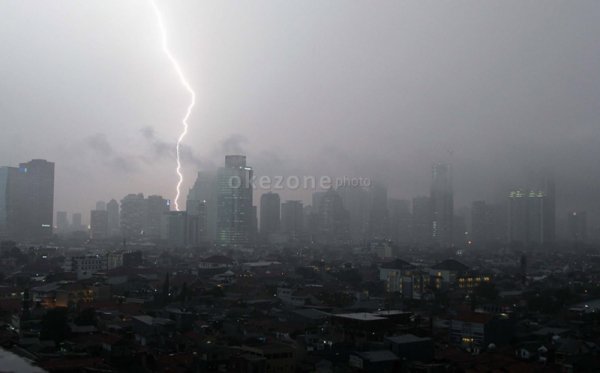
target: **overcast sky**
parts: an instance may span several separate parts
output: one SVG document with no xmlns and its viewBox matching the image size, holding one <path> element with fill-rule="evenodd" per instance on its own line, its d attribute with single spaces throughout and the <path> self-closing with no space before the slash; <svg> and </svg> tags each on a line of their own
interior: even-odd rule
<svg viewBox="0 0 600 373">
<path fill-rule="evenodd" d="M 196 172 L 220 165 L 225 154 L 243 152 L 258 175 L 340 175 L 373 177 L 386 183 L 391 197 L 409 198 L 428 193 L 431 163 L 441 160 L 453 161 L 457 207 L 475 199 L 497 199 L 511 186 L 523 185 L 547 171 L 555 172 L 560 208 L 597 210 L 600 175 L 600 1 L 319 1 L 156 1 L 163 13 L 171 47 L 199 97 L 185 142 L 184 191 L 193 183 Z M 153 10 L 147 0 L 56 1 L 0 0 L 0 164 L 12 165 L 38 157 L 56 162 L 56 210 L 81 211 L 85 216 L 96 200 L 119 199 L 131 191 L 175 197 L 174 146 L 189 98 L 160 47 L 160 33 Z M 283 199 L 308 197 L 307 192 L 288 192 Z"/>
</svg>

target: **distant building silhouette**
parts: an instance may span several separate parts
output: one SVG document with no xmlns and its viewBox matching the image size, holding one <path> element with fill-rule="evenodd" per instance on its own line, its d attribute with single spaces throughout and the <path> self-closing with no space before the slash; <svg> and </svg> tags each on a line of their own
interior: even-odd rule
<svg viewBox="0 0 600 373">
<path fill-rule="evenodd" d="M 109 236 L 114 237 L 119 235 L 120 231 L 120 210 L 119 203 L 115 199 L 111 199 L 106 206 L 107 211 L 108 227 L 108 232 Z"/>
<path fill-rule="evenodd" d="M 412 216 L 410 210 L 410 202 L 407 200 L 389 199 L 388 203 L 390 215 L 389 234 L 390 239 L 396 243 L 401 244 L 407 244 L 411 242 L 411 225 Z"/>
<path fill-rule="evenodd" d="M 319 204 L 318 215 L 317 240 L 319 243 L 335 245 L 349 243 L 349 212 L 344 208 L 342 200 L 339 194 L 335 190 L 330 189 L 323 195 Z"/>
<path fill-rule="evenodd" d="M 105 210 L 92 210 L 90 214 L 90 238 L 96 240 L 100 239 L 104 239 L 108 237 L 108 212 Z"/>
<path fill-rule="evenodd" d="M 281 229 L 283 234 L 286 235 L 289 241 L 294 242 L 301 241 L 304 232 L 303 205 L 301 201 L 290 200 L 285 202 L 281 206 Z"/>
<path fill-rule="evenodd" d="M 128 240 L 137 239 L 142 236 L 144 227 L 146 207 L 144 195 L 140 193 L 138 194 L 130 194 L 126 196 L 121 200 L 120 219 L 121 235 Z"/>
<path fill-rule="evenodd" d="M 387 204 L 388 200 L 387 195 L 387 190 L 382 184 L 375 184 L 370 187 L 368 192 L 369 198 L 369 209 L 368 232 L 368 238 L 371 240 L 389 239 L 389 213 Z"/>
<path fill-rule="evenodd" d="M 281 216 L 281 207 L 279 194 L 271 192 L 262 194 L 260 202 L 260 233 L 262 240 L 269 241 L 269 236 L 280 232 Z"/>
<path fill-rule="evenodd" d="M 219 168 L 217 178 L 217 242 L 220 246 L 235 247 L 242 247 L 249 244 L 253 235 L 256 220 L 252 200 L 252 188 L 251 181 L 253 174 L 252 168 L 246 165 L 246 157 L 241 155 L 229 155 L 225 157 L 225 166 Z"/>
<path fill-rule="evenodd" d="M 527 192 L 520 190 L 516 190 L 509 193 L 509 215 L 508 234 L 509 242 L 516 243 L 520 243 L 526 246 L 533 244 L 544 244 L 547 236 L 544 230 L 546 199 L 543 191 L 531 191 Z"/>
<path fill-rule="evenodd" d="M 0 234 L 10 239 L 38 241 L 50 238 L 53 232 L 54 204 L 54 163 L 39 159 L 35 159 L 29 162 L 19 164 L 19 168 L 11 167 L 0 167 Z"/>
<path fill-rule="evenodd" d="M 217 184 L 216 175 L 212 173 L 202 172 L 198 172 L 196 180 L 193 186 L 188 192 L 186 210 L 190 219 L 190 224 L 198 224 L 195 228 L 198 232 L 198 242 L 212 242 L 216 241 L 217 233 Z"/>
<path fill-rule="evenodd" d="M 69 229 L 69 223 L 68 219 L 67 212 L 63 211 L 58 211 L 56 214 L 56 223 L 55 225 L 56 229 L 55 233 L 62 234 L 66 234 Z"/>
<path fill-rule="evenodd" d="M 420 197 L 413 198 L 412 205 L 412 237 L 414 242 L 419 245 L 430 245 L 432 242 L 432 213 L 431 198 L 429 197 L 422 196 Z"/>
<path fill-rule="evenodd" d="M 585 243 L 587 240 L 587 213 L 584 211 L 574 211 L 568 214 L 567 226 L 568 232 L 568 239 L 572 242 Z"/>
<path fill-rule="evenodd" d="M 451 167 L 447 164 L 435 164 L 432 169 L 431 201 L 432 215 L 432 236 L 434 243 L 443 246 L 449 246 L 453 244 L 453 224 L 454 216 L 453 193 Z"/>
<path fill-rule="evenodd" d="M 359 186 L 345 184 L 336 189 L 342 199 L 344 207 L 349 212 L 350 237 L 353 243 L 361 243 L 367 238 L 367 234 L 369 221 L 369 205 L 368 194 L 366 190 Z"/>
<path fill-rule="evenodd" d="M 71 227 L 71 231 L 74 232 L 78 232 L 85 231 L 86 229 L 83 224 L 82 221 L 82 214 L 80 213 L 73 213 L 72 216 Z"/>
</svg>

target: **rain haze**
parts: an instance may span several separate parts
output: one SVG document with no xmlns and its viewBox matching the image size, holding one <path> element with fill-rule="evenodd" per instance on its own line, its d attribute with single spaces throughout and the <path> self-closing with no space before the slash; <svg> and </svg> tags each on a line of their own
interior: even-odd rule
<svg viewBox="0 0 600 373">
<path fill-rule="evenodd" d="M 459 207 L 477 199 L 502 200 L 509 189 L 525 185 L 547 173 L 555 175 L 559 219 L 567 209 L 585 209 L 593 215 L 598 215 L 600 112 L 600 39 L 600 3 L 596 1 L 451 1 L 352 1 L 239 1 L 225 2 L 159 1 L 171 48 L 198 96 L 183 147 L 184 197 L 197 172 L 222 166 L 224 154 L 244 153 L 257 175 L 297 175 L 369 177 L 385 184 L 391 197 L 404 198 L 429 194 L 432 163 L 441 161 L 453 164 L 455 204 Z M 87 212 L 97 200 L 119 199 L 129 193 L 160 194 L 172 200 L 175 186 L 175 145 L 189 98 L 161 48 L 156 18 L 148 1 L 0 1 L 0 159 L 9 166 L 37 157 L 56 162 L 55 210 Z M 308 200 L 312 191 L 282 191 L 284 197 Z"/>
</svg>

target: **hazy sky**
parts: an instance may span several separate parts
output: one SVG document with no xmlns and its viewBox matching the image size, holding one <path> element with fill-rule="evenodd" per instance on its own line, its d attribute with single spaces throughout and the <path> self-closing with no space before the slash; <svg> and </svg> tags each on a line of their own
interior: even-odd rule
<svg viewBox="0 0 600 373">
<path fill-rule="evenodd" d="M 484 198 L 496 198 L 513 185 L 525 184 L 546 169 L 555 172 L 561 207 L 598 211 L 598 187 L 600 183 L 600 1 L 330 1 L 156 1 L 163 13 L 171 48 L 199 96 L 186 144 L 184 191 L 191 185 L 197 171 L 221 165 L 224 154 L 244 152 L 258 175 L 341 175 L 374 177 L 388 184 L 390 196 L 405 198 L 428 193 L 431 163 L 452 157 L 457 205 Z M 56 162 L 56 210 L 79 211 L 86 213 L 97 200 L 119 199 L 131 191 L 174 197 L 174 146 L 188 99 L 160 45 L 160 36 L 153 10 L 147 0 L 56 1 L 0 0 L 0 164 L 12 165 L 38 157 Z M 308 193 L 289 192 L 283 198 L 304 198 Z"/>
</svg>

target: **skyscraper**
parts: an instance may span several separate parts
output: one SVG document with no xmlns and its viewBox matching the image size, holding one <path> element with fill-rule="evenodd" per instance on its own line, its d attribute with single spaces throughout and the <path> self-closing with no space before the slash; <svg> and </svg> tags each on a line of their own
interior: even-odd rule
<svg viewBox="0 0 600 373">
<path fill-rule="evenodd" d="M 145 213 L 143 229 L 143 237 L 150 240 L 156 240 L 161 238 L 161 230 L 163 215 L 169 212 L 170 208 L 169 201 L 158 195 L 151 195 L 146 198 L 145 203 Z"/>
<path fill-rule="evenodd" d="M 304 219 L 303 205 L 301 201 L 290 200 L 285 202 L 281 205 L 281 227 L 282 233 L 286 235 L 289 241 L 294 242 L 300 241 L 303 235 L 304 227 L 303 221 Z"/>
<path fill-rule="evenodd" d="M 484 246 L 492 240 L 493 233 L 492 211 L 489 205 L 484 201 L 473 201 L 471 208 L 471 221 L 470 238 L 474 246 Z"/>
<path fill-rule="evenodd" d="M 413 198 L 412 217 L 412 237 L 415 244 L 422 245 L 430 245 L 432 242 L 432 213 L 431 198 L 429 197 L 423 196 L 419 197 Z"/>
<path fill-rule="evenodd" d="M 143 233 L 145 214 L 146 209 L 145 200 L 143 194 L 139 193 L 140 194 L 130 194 L 121 199 L 120 220 L 121 233 L 125 239 L 135 239 L 140 238 Z"/>
<path fill-rule="evenodd" d="M 340 244 L 346 244 L 350 242 L 349 229 L 349 212 L 344 208 L 342 200 L 339 194 L 331 188 L 323 195 L 319 205 L 318 213 L 317 242 L 325 244 L 339 245 Z"/>
<path fill-rule="evenodd" d="M 56 233 L 63 234 L 67 232 L 69 228 L 69 223 L 67 215 L 67 212 L 63 211 L 58 211 L 56 214 Z"/>
<path fill-rule="evenodd" d="M 90 238 L 96 240 L 100 239 L 104 239 L 108 237 L 108 214 L 106 210 L 92 210 L 90 214 Z"/>
<path fill-rule="evenodd" d="M 20 164 L 18 168 L 12 167 L 0 167 L 0 234 L 12 239 L 40 241 L 50 238 L 53 230 L 54 180 L 54 163 L 39 159 L 35 159 L 29 162 Z"/>
<path fill-rule="evenodd" d="M 385 239 L 389 238 L 389 213 L 387 204 L 388 200 L 387 195 L 387 190 L 382 184 L 373 184 L 369 190 L 369 209 L 368 232 L 368 239 Z"/>
<path fill-rule="evenodd" d="M 108 232 L 109 236 L 113 237 L 114 236 L 118 236 L 120 232 L 120 220 L 119 204 L 116 200 L 112 199 L 106 204 L 108 223 Z"/>
<path fill-rule="evenodd" d="M 543 191 L 533 191 L 525 192 L 521 190 L 516 190 L 509 193 L 509 215 L 508 234 L 509 242 L 523 244 L 527 246 L 531 244 L 541 244 L 545 243 L 546 234 L 544 224 L 546 218 L 545 207 L 546 198 Z"/>
<path fill-rule="evenodd" d="M 361 243 L 366 239 L 369 225 L 369 196 L 366 190 L 361 187 L 348 184 L 343 184 L 336 190 L 340 196 L 342 200 L 344 208 L 348 211 L 349 215 L 350 235 L 352 242 L 357 243 Z"/>
<path fill-rule="evenodd" d="M 452 178 L 450 165 L 441 163 L 433 165 L 432 172 L 431 201 L 432 213 L 432 236 L 434 243 L 443 246 L 451 246 L 453 243 L 453 222 L 454 218 Z"/>
<path fill-rule="evenodd" d="M 196 180 L 193 186 L 188 192 L 186 204 L 186 210 L 190 218 L 197 217 L 190 220 L 191 225 L 195 220 L 198 225 L 197 229 L 199 233 L 198 238 L 199 242 L 215 242 L 217 235 L 217 182 L 216 175 L 212 173 L 202 172 L 198 172 Z"/>
<path fill-rule="evenodd" d="M 279 194 L 271 192 L 262 194 L 260 204 L 260 234 L 263 240 L 268 240 L 270 235 L 279 233 L 280 229 L 281 212 L 280 211 L 281 207 Z"/>
<path fill-rule="evenodd" d="M 18 169 L 14 167 L 0 167 L 0 236 L 2 239 L 15 238 L 17 223 L 17 219 L 18 215 L 17 208 L 19 201 L 19 188 L 21 176 Z"/>
<path fill-rule="evenodd" d="M 72 214 L 71 231 L 75 232 L 80 231 L 84 231 L 85 229 L 82 222 L 82 214 L 80 213 L 74 213 Z"/>
<path fill-rule="evenodd" d="M 582 243 L 586 242 L 587 238 L 587 213 L 584 211 L 574 211 L 568 214 L 568 220 L 567 224 L 568 232 L 568 239 L 572 242 L 578 242 Z"/>
<path fill-rule="evenodd" d="M 246 165 L 246 157 L 241 155 L 227 155 L 225 158 L 225 166 L 218 169 L 217 180 L 217 241 L 219 245 L 233 247 L 242 247 L 249 244 L 252 236 L 254 218 L 253 218 L 252 187 L 251 181 L 253 174 L 252 168 Z"/>
<path fill-rule="evenodd" d="M 96 210 L 106 210 L 107 206 L 107 205 L 105 201 L 97 201 L 96 204 Z"/>
<path fill-rule="evenodd" d="M 408 244 L 411 240 L 411 221 L 412 217 L 410 211 L 409 200 L 390 199 L 388 203 L 390 214 L 389 236 L 392 241 L 399 244 Z"/>
</svg>

